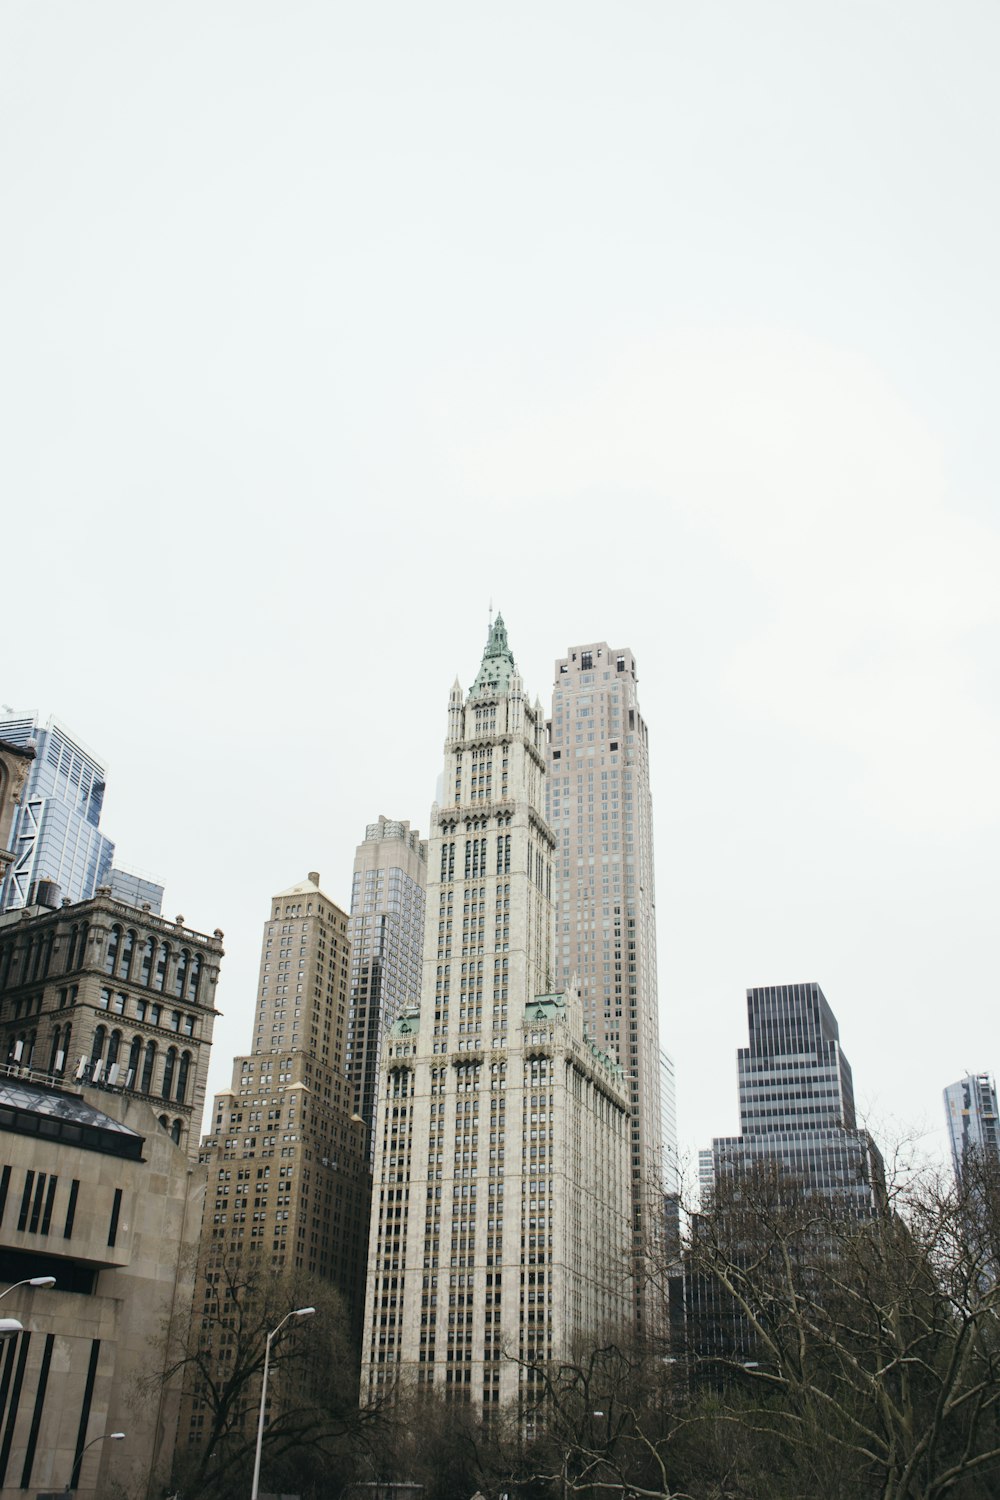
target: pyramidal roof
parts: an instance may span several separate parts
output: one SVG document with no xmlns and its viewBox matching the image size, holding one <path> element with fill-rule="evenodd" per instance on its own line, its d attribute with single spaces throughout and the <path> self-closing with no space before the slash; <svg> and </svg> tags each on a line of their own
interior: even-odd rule
<svg viewBox="0 0 1000 1500">
<path fill-rule="evenodd" d="M 476 679 L 468 696 L 472 699 L 502 695 L 507 692 L 511 678 L 517 671 L 512 652 L 509 646 L 502 615 L 498 613 L 496 619 L 491 626 L 481 665 Z"/>
<path fill-rule="evenodd" d="M 310 872 L 306 879 L 281 892 L 277 893 L 272 899 L 281 899 L 298 895 L 309 895 L 314 894 L 318 891 L 320 878 L 318 872 Z"/>
</svg>

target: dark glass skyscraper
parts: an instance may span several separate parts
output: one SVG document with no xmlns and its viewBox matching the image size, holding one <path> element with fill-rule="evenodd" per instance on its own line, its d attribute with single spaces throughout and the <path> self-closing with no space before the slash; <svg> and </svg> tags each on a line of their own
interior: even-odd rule
<svg viewBox="0 0 1000 1500">
<path fill-rule="evenodd" d="M 713 1140 L 714 1178 L 738 1173 L 755 1162 L 772 1161 L 784 1167 L 807 1191 L 856 1200 L 858 1211 L 871 1211 L 874 1188 L 883 1173 L 880 1155 L 869 1134 L 857 1126 L 851 1068 L 840 1047 L 838 1023 L 819 985 L 811 983 L 753 988 L 747 991 L 749 1044 L 738 1051 L 741 1135 Z"/>
</svg>

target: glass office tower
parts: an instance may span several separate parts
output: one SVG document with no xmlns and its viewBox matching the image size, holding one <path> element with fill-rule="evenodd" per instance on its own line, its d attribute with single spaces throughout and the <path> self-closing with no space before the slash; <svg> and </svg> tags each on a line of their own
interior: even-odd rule
<svg viewBox="0 0 1000 1500">
<path fill-rule="evenodd" d="M 0 897 L 0 911 L 32 906 L 39 882 L 53 882 L 62 897 L 74 903 L 91 898 L 99 885 L 106 883 L 113 862 L 114 844 L 100 832 L 99 825 L 105 789 L 105 768 L 53 718 L 41 729 L 36 717 L 19 716 L 0 720 L 0 738 L 16 746 L 34 745 L 36 754 L 14 823 L 10 843 L 13 857 Z"/>
<path fill-rule="evenodd" d="M 869 1133 L 857 1125 L 851 1068 L 840 1047 L 838 1023 L 819 985 L 809 983 L 752 988 L 747 991 L 749 1045 L 738 1051 L 740 1137 L 714 1139 L 713 1156 L 715 1179 L 747 1170 L 753 1162 L 770 1161 L 781 1165 L 809 1191 L 845 1202 L 853 1199 L 858 1213 L 871 1213 L 883 1175 L 882 1159 Z"/>
<path fill-rule="evenodd" d="M 353 874 L 349 934 L 351 945 L 351 993 L 345 1064 L 353 1089 L 353 1110 L 365 1121 L 368 1157 L 372 1158 L 381 1056 L 386 1035 L 402 1006 L 419 1000 L 420 992 L 427 870 L 427 843 L 406 821 L 390 820 L 381 815 L 376 823 L 367 825 L 365 839 L 357 848 Z"/>
</svg>

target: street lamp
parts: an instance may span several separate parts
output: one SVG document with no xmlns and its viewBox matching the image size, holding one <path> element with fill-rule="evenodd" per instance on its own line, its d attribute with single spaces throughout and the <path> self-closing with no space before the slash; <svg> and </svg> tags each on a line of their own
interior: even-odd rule
<svg viewBox="0 0 1000 1500">
<path fill-rule="evenodd" d="M 79 1474 L 83 1459 L 90 1446 L 107 1440 L 118 1441 L 123 1440 L 127 1434 L 123 1432 L 114 1432 L 99 1435 L 86 1444 L 80 1453 L 72 1469 L 70 1479 L 65 1488 L 64 1494 L 72 1494 Z"/>
<path fill-rule="evenodd" d="M 290 1318 L 304 1318 L 312 1316 L 316 1310 L 313 1306 L 291 1310 L 267 1336 L 266 1343 L 256 1444 L 256 1452 L 251 1494 L 251 1500 L 258 1500 L 258 1494 L 262 1444 L 265 1416 L 266 1397 L 271 1347 L 272 1343 Z"/>
<path fill-rule="evenodd" d="M 23 1326 L 19 1320 L 15 1318 L 0 1318 L 0 1339 L 12 1337 L 24 1331 Z"/>
<path fill-rule="evenodd" d="M 24 1279 L 13 1284 L 0 1293 L 0 1300 L 18 1287 L 27 1285 L 36 1288 L 52 1288 L 56 1283 L 56 1276 L 38 1276 Z"/>
</svg>

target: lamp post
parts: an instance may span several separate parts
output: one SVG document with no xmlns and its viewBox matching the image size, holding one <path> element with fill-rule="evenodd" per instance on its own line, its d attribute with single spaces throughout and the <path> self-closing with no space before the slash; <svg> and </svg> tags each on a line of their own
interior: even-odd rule
<svg viewBox="0 0 1000 1500">
<path fill-rule="evenodd" d="M 0 1339 L 3 1339 L 15 1336 L 23 1331 L 23 1326 L 19 1320 L 15 1318 L 0 1318 Z"/>
<path fill-rule="evenodd" d="M 123 1432 L 114 1432 L 99 1435 L 86 1444 L 80 1453 L 72 1469 L 70 1479 L 65 1488 L 64 1494 L 72 1494 L 81 1468 L 83 1459 L 89 1447 L 107 1440 L 118 1441 L 123 1440 L 127 1434 Z"/>
<path fill-rule="evenodd" d="M 258 1500 L 258 1495 L 267 1388 L 271 1347 L 272 1343 L 290 1318 L 305 1318 L 311 1316 L 316 1312 L 314 1306 L 291 1310 L 267 1336 L 266 1343 L 256 1444 L 255 1461 L 251 1494 L 251 1500 Z"/>
<path fill-rule="evenodd" d="M 27 1285 L 36 1288 L 52 1288 L 56 1283 L 56 1276 L 37 1276 L 18 1281 L 7 1287 L 5 1291 L 0 1292 L 0 1300 L 19 1287 Z"/>
</svg>

